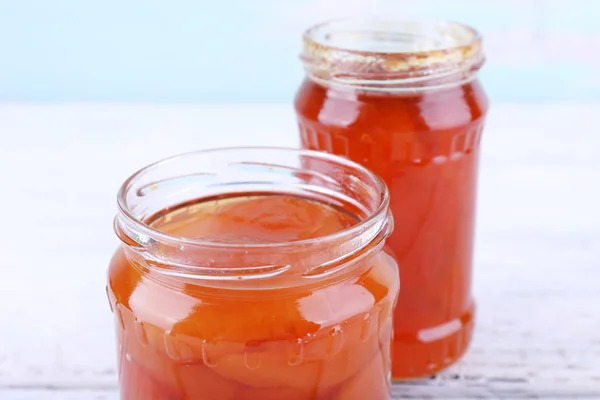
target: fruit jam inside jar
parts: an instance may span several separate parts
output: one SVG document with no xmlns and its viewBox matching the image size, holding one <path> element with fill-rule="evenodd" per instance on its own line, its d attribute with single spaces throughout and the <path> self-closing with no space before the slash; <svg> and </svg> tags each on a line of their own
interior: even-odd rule
<svg viewBox="0 0 600 400">
<path fill-rule="evenodd" d="M 295 104 L 303 147 L 344 156 L 362 164 L 383 178 L 390 190 L 391 206 L 397 228 L 387 242 L 400 267 L 402 287 L 395 313 L 392 378 L 400 379 L 431 375 L 451 364 L 463 354 L 471 339 L 474 321 L 474 303 L 471 293 L 471 275 L 479 145 L 488 102 L 476 75 L 483 62 L 480 35 L 471 28 L 455 23 L 439 21 L 414 21 L 344 20 L 317 25 L 306 32 L 302 57 L 307 75 L 296 97 Z"/>
<path fill-rule="evenodd" d="M 174 157 L 142 169 L 125 182 L 119 194 L 119 212 L 115 220 L 115 230 L 123 243 L 110 262 L 107 292 L 116 323 L 121 394 L 122 400 L 258 400 L 283 399 L 390 400 L 390 347 L 392 335 L 392 312 L 400 288 L 396 263 L 383 247 L 392 229 L 386 185 L 372 173 L 351 161 L 319 152 L 265 148 L 211 150 Z"/>
</svg>

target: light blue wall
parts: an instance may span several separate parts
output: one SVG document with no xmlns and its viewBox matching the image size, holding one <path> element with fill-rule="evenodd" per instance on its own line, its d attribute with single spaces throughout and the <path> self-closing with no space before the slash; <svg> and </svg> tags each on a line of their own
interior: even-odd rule
<svg viewBox="0 0 600 400">
<path fill-rule="evenodd" d="M 105 0 L 0 0 L 0 101 L 127 101 L 220 103 L 225 102 L 288 102 L 302 78 L 302 69 L 297 57 L 302 29 L 322 19 L 365 14 L 419 15 L 465 21 L 481 29 L 485 35 L 488 62 L 482 75 L 491 99 L 530 101 L 600 100 L 600 2 L 589 0 L 506 0 L 500 1 L 454 0 L 406 1 L 400 0 Z"/>
</svg>

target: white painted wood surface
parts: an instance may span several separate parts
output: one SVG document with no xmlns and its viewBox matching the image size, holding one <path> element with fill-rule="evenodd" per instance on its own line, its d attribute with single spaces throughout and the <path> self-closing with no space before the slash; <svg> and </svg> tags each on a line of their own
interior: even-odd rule
<svg viewBox="0 0 600 400">
<path fill-rule="evenodd" d="M 130 173 L 152 161 L 176 153 L 207 147 L 251 144 L 296 145 L 294 115 L 289 107 L 196 107 L 113 105 L 0 105 L 0 204 L 3 211 L 0 239 L 0 400 L 117 400 L 112 321 L 104 291 L 106 265 L 117 243 L 112 231 L 117 187 Z M 484 135 L 476 255 L 475 290 L 478 301 L 478 324 L 474 342 L 466 357 L 456 366 L 436 378 L 394 387 L 394 397 L 419 399 L 520 398 L 600 399 L 600 162 L 599 105 L 528 105 L 494 104 Z"/>
</svg>

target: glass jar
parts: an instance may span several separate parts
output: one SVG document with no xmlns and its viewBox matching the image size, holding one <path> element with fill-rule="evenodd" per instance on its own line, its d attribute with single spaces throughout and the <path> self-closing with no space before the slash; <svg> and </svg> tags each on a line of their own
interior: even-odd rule
<svg viewBox="0 0 600 400">
<path fill-rule="evenodd" d="M 398 227 L 387 241 L 400 267 L 402 288 L 395 313 L 392 375 L 396 380 L 433 374 L 457 360 L 465 351 L 472 337 L 475 307 L 471 292 L 471 275 L 479 148 L 488 102 L 476 75 L 483 63 L 480 34 L 469 27 L 452 22 L 425 21 L 341 20 L 318 25 L 305 32 L 302 57 L 307 76 L 297 94 L 295 104 L 303 147 L 341 155 L 362 164 L 382 177 L 390 190 L 391 208 Z"/>
<path fill-rule="evenodd" d="M 110 263 L 107 292 L 116 323 L 121 400 L 184 400 L 355 399 L 388 400 L 393 309 L 400 288 L 396 262 L 383 249 L 392 227 L 387 188 L 382 180 L 362 166 L 336 156 L 304 150 L 265 148 L 230 148 L 188 153 L 153 164 L 132 175 L 119 190 L 115 230 L 122 243 Z"/>
</svg>

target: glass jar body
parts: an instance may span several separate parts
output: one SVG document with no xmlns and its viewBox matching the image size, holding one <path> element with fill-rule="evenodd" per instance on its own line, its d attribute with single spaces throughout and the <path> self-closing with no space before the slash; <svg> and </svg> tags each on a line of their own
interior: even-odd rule
<svg viewBox="0 0 600 400">
<path fill-rule="evenodd" d="M 121 393 L 122 400 L 196 399 L 200 400 L 277 399 L 340 399 L 369 398 L 375 400 L 389 400 L 390 348 L 392 330 L 392 313 L 399 287 L 397 267 L 391 256 L 382 251 L 362 261 L 352 274 L 339 281 L 303 289 L 270 291 L 234 291 L 229 293 L 175 280 L 166 280 L 142 266 L 124 245 L 113 258 L 110 265 L 108 291 L 112 309 L 115 313 Z"/>
<path fill-rule="evenodd" d="M 474 80 L 451 87 L 402 93 L 372 93 L 330 88 L 306 78 L 295 99 L 295 104 L 303 147 L 344 156 L 362 164 L 383 178 L 390 191 L 390 206 L 397 226 L 388 243 L 399 265 L 403 288 L 395 311 L 392 378 L 401 379 L 432 374 L 452 363 L 464 353 L 471 339 L 473 329 L 474 303 L 471 293 L 471 276 L 477 176 L 480 139 L 488 104 L 480 82 Z"/>
<path fill-rule="evenodd" d="M 110 305 L 115 315 L 122 400 L 258 400 L 281 399 L 314 400 L 389 399 L 392 316 L 400 285 L 396 263 L 383 247 L 393 228 L 387 188 L 381 179 L 357 163 L 328 154 L 295 149 L 257 148 L 230 148 L 189 153 L 152 164 L 133 175 L 121 186 L 115 230 L 122 243 L 110 264 L 107 289 Z"/>
</svg>

